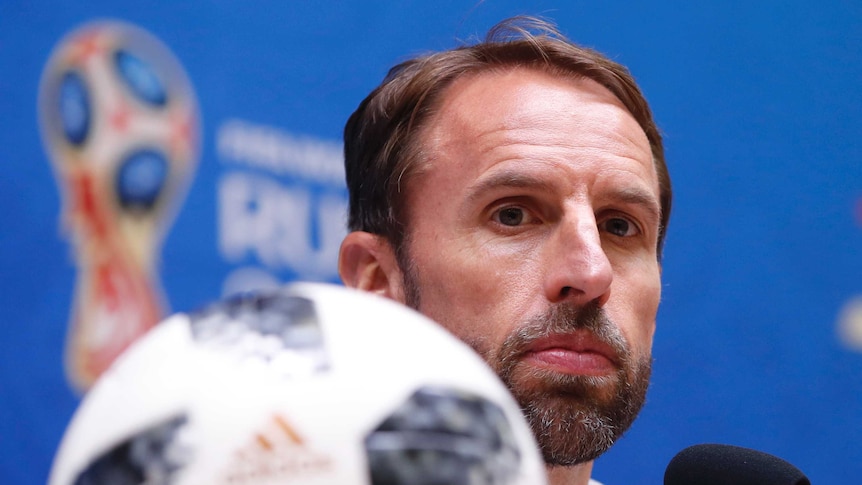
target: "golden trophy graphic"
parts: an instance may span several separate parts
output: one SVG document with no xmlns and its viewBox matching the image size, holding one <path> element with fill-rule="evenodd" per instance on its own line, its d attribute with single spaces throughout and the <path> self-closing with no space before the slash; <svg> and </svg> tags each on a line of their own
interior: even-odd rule
<svg viewBox="0 0 862 485">
<path fill-rule="evenodd" d="M 186 193 L 197 164 L 199 152 L 199 127 L 197 103 L 189 80 L 167 47 L 146 31 L 126 23 L 106 21 L 85 25 L 66 36 L 54 49 L 44 69 L 40 83 L 38 104 L 42 139 L 51 161 L 62 197 L 62 226 L 72 245 L 77 272 L 65 357 L 67 374 L 74 387 L 84 392 L 126 347 L 161 320 L 166 310 L 157 268 L 162 242 Z"/>
</svg>

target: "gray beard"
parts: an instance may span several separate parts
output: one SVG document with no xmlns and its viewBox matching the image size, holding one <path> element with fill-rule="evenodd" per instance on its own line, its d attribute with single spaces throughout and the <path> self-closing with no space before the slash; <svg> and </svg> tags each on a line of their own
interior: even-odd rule
<svg viewBox="0 0 862 485">
<path fill-rule="evenodd" d="M 633 423 L 645 401 L 651 372 L 651 358 L 633 359 L 624 339 L 599 306 L 594 303 L 579 309 L 567 304 L 554 307 L 544 314 L 529 321 L 508 337 L 495 355 L 479 350 L 513 394 L 531 427 L 547 465 L 556 466 L 571 466 L 591 461 L 609 449 Z M 520 359 L 533 341 L 553 334 L 570 332 L 576 330 L 589 330 L 600 340 L 614 349 L 619 359 L 619 368 L 613 376 L 583 376 L 571 375 L 525 366 Z"/>
<path fill-rule="evenodd" d="M 547 466 L 572 466 L 591 461 L 609 449 L 631 426 L 644 404 L 651 374 L 652 358 L 648 355 L 635 361 L 617 326 L 613 324 L 599 305 L 593 302 L 579 309 L 571 304 L 560 304 L 520 326 L 516 332 L 508 336 L 498 351 L 489 348 L 484 340 L 466 341 L 494 369 L 520 406 L 533 432 Z M 604 343 L 611 346 L 618 357 L 619 369 L 611 376 L 584 376 L 570 375 L 526 366 L 520 359 L 533 341 L 553 334 L 571 332 L 576 330 L 588 330 Z M 404 278 L 405 303 L 413 309 L 420 310 L 421 294 L 415 267 L 406 255 L 400 254 L 399 260 Z"/>
</svg>

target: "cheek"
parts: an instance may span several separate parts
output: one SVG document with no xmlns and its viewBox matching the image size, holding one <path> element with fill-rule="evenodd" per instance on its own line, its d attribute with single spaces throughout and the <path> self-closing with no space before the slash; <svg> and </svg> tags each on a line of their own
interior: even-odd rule
<svg viewBox="0 0 862 485">
<path fill-rule="evenodd" d="M 460 338 L 485 351 L 498 348 L 525 313 L 522 307 L 528 293 L 528 284 L 522 276 L 524 268 L 523 261 L 513 262 L 480 250 L 464 249 L 463 245 L 442 245 L 438 243 L 427 251 L 418 246 L 414 255 L 417 271 L 416 277 L 420 286 L 420 311 L 444 326 Z"/>
<path fill-rule="evenodd" d="M 608 308 L 611 316 L 623 332 L 635 353 L 648 355 L 651 351 L 653 339 L 656 328 L 656 316 L 661 295 L 661 283 L 658 271 L 650 268 L 644 268 L 639 271 L 635 271 L 628 277 L 615 278 L 616 286 L 612 288 L 611 298 L 614 302 L 613 308 Z"/>
</svg>

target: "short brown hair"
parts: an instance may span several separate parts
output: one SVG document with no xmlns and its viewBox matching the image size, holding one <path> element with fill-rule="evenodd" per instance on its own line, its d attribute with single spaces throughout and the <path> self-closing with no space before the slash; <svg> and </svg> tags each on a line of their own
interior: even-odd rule
<svg viewBox="0 0 862 485">
<path fill-rule="evenodd" d="M 344 129 L 344 147 L 346 176 L 349 193 L 349 230 L 360 230 L 384 236 L 399 253 L 403 249 L 406 221 L 404 185 L 414 174 L 421 158 L 420 135 L 422 127 L 438 106 L 441 93 L 457 79 L 463 76 L 507 67 L 524 67 L 542 70 L 555 75 L 589 78 L 604 86 L 620 100 L 645 132 L 650 145 L 660 187 L 661 217 L 657 251 L 660 259 L 671 208 L 672 192 L 661 137 L 647 102 L 627 69 L 594 50 L 578 46 L 567 39 L 550 23 L 533 17 L 516 17 L 502 21 L 489 31 L 484 42 L 415 58 L 394 66 L 379 86 L 365 98 L 349 119 Z"/>
</svg>

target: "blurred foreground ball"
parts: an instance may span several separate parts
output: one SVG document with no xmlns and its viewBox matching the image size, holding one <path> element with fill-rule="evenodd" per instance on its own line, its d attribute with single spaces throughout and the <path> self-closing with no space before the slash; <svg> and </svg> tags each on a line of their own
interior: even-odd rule
<svg viewBox="0 0 862 485">
<path fill-rule="evenodd" d="M 316 284 L 295 284 L 274 292 L 225 301 L 195 315 L 176 315 L 162 323 L 122 355 L 85 398 L 65 434 L 52 469 L 50 485 L 202 484 L 453 485 L 540 485 L 546 483 L 543 466 L 531 434 L 517 406 L 497 377 L 471 349 L 419 314 L 391 301 L 340 287 Z"/>
</svg>

